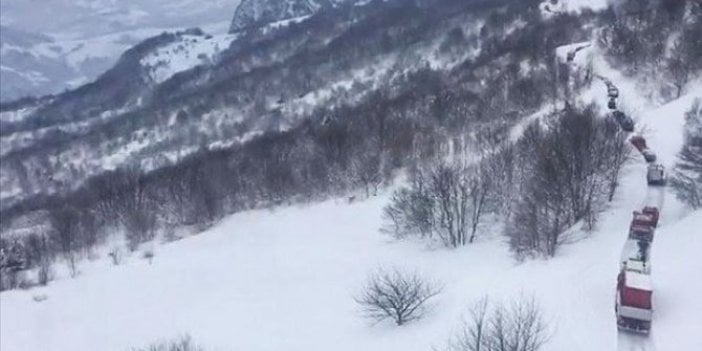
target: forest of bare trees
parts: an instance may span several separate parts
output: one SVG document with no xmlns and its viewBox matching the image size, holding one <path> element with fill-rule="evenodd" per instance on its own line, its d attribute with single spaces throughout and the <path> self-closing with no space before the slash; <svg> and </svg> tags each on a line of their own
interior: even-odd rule
<svg viewBox="0 0 702 351">
<path fill-rule="evenodd" d="M 623 166 L 629 159 L 630 148 L 626 142 L 626 137 L 614 121 L 597 114 L 593 106 L 582 108 L 565 108 L 529 125 L 520 139 L 513 145 L 492 146 L 493 151 L 472 165 L 462 166 L 437 162 L 427 170 L 410 173 L 409 185 L 396 191 L 384 212 L 385 224 L 384 230 L 399 238 L 415 236 L 439 240 L 448 247 L 456 247 L 473 242 L 483 219 L 490 214 L 500 215 L 509 221 L 505 231 L 511 247 L 519 257 L 534 255 L 553 256 L 565 239 L 563 235 L 570 227 L 581 221 L 588 231 L 595 226 L 599 214 L 615 192 Z"/>
<path fill-rule="evenodd" d="M 674 170 L 674 175 L 671 182 L 672 187 L 676 191 L 678 198 L 690 206 L 695 209 L 702 208 L 702 101 L 697 99 L 686 115 L 686 121 L 683 147 L 679 154 L 677 163 Z"/>
<path fill-rule="evenodd" d="M 535 124 L 529 127 L 517 145 L 519 164 L 517 178 L 520 184 L 512 202 L 511 216 L 506 229 L 512 247 L 518 256 L 537 254 L 554 257 L 559 246 L 567 239 L 563 236 L 567 229 L 580 221 L 588 231 L 596 225 L 598 216 L 616 189 L 623 164 L 629 159 L 628 155 L 631 150 L 626 143 L 626 137 L 612 120 L 597 116 L 592 106 L 581 110 L 569 109 L 550 117 L 545 128 Z"/>
<path fill-rule="evenodd" d="M 457 163 L 439 162 L 426 171 L 418 170 L 411 175 L 410 186 L 399 190 L 393 195 L 391 203 L 383 210 L 386 223 L 384 230 L 398 238 L 414 236 L 439 239 L 445 246 L 456 247 L 474 242 L 481 221 L 487 213 L 492 211 L 495 206 L 495 185 L 490 175 L 483 165 L 464 165 Z"/>
<path fill-rule="evenodd" d="M 669 99 L 679 97 L 683 94 L 686 86 L 702 69 L 702 44 L 698 38 L 702 35 L 702 3 L 694 1 L 625 0 L 617 2 L 616 6 L 612 7 L 607 15 L 608 24 L 601 33 L 600 38 L 602 45 L 626 73 L 651 82 L 655 81 L 666 82 L 661 87 L 661 95 Z"/>
</svg>

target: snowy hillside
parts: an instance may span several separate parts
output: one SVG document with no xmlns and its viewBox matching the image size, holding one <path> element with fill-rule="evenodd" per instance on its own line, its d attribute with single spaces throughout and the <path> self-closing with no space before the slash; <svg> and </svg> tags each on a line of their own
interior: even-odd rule
<svg viewBox="0 0 702 351">
<path fill-rule="evenodd" d="M 320 1 L 316 0 L 243 0 L 236 10 L 232 19 L 229 31 L 233 33 L 271 23 L 298 17 L 308 16 L 325 6 L 330 6 L 334 1 L 324 0 Z"/>
<path fill-rule="evenodd" d="M 339 200 L 309 206 L 285 208 L 274 211 L 253 211 L 231 216 L 209 231 L 156 249 L 152 265 L 134 253 L 120 266 L 112 266 L 106 257 L 80 265 L 81 274 L 75 280 L 62 276 L 48 287 L 1 294 L 0 347 L 6 351 L 75 350 L 122 350 L 181 333 L 188 333 L 209 350 L 335 349 L 340 350 L 425 350 L 443 345 L 459 326 L 470 305 L 485 295 L 496 301 L 530 293 L 538 298 L 554 328 L 552 338 L 543 350 L 615 350 L 659 350 L 697 351 L 702 347 L 702 314 L 692 312 L 702 310 L 702 281 L 690 273 L 702 270 L 702 261 L 695 259 L 702 248 L 702 239 L 694 229 L 702 225 L 702 213 L 685 210 L 667 189 L 654 251 L 655 316 L 653 331 L 649 337 L 618 335 L 613 312 L 613 296 L 621 245 L 626 240 L 631 211 L 648 202 L 643 161 L 629 165 L 614 203 L 599 224 L 597 230 L 583 240 L 567 245 L 555 259 L 516 264 L 495 228 L 477 244 L 454 251 L 428 248 L 418 242 L 394 242 L 379 233 L 381 208 L 389 202 L 386 195 L 349 205 Z M 370 270 L 391 266 L 415 269 L 443 283 L 445 291 L 435 300 L 435 308 L 425 319 L 398 329 L 388 324 L 368 325 L 352 298 Z M 682 115 L 694 97 L 702 96 L 702 86 L 698 86 L 686 96 L 658 108 L 642 111 L 639 122 L 649 127 L 651 142 L 664 160 L 673 160 L 680 143 Z"/>
<path fill-rule="evenodd" d="M 141 59 L 140 63 L 150 71 L 150 76 L 154 83 L 158 84 L 164 82 L 175 74 L 181 72 L 188 70 L 196 66 L 211 63 L 215 61 L 218 54 L 229 46 L 231 41 L 235 39 L 236 35 L 226 34 L 220 34 L 215 36 L 210 35 L 208 36 L 184 35 L 180 40 L 158 49 Z"/>
</svg>

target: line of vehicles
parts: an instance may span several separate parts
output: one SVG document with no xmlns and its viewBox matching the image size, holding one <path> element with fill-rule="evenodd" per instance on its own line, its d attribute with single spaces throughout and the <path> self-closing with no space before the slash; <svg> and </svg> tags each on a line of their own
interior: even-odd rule
<svg viewBox="0 0 702 351">
<path fill-rule="evenodd" d="M 616 288 L 615 303 L 615 311 L 618 329 L 646 334 L 650 332 L 651 324 L 653 317 L 653 288 L 651 280 L 651 263 L 650 256 L 652 244 L 660 215 L 659 208 L 654 206 L 647 206 L 639 211 L 634 211 L 630 225 L 628 237 L 624 245 L 621 256 Z M 629 142 L 643 157 L 648 166 L 646 174 L 648 187 L 664 186 L 666 181 L 665 167 L 657 162 L 657 156 L 648 146 L 644 137 L 639 135 L 629 137 Z M 611 116 L 619 125 L 623 131 L 630 133 L 634 131 L 634 121 L 628 116 L 617 109 L 618 89 L 608 79 L 603 79 L 607 87 L 608 99 L 608 108 L 612 110 Z"/>
<path fill-rule="evenodd" d="M 660 208 L 653 206 L 646 206 L 639 211 L 634 211 L 629 229 L 629 233 L 622 251 L 617 279 L 615 301 L 615 311 L 618 329 L 646 334 L 650 332 L 653 315 L 653 286 L 651 280 L 651 248 L 660 216 Z M 639 135 L 633 135 L 628 140 L 642 156 L 647 164 L 646 178 L 649 189 L 666 185 L 665 167 L 657 162 L 657 156 L 648 146 L 644 137 Z M 618 109 L 619 90 L 609 79 L 596 75 L 606 84 L 608 100 L 607 108 L 611 110 L 610 115 L 619 125 L 622 130 L 628 133 L 634 132 L 634 120 Z M 577 50 L 568 53 L 567 62 L 573 62 Z"/>
<path fill-rule="evenodd" d="M 620 263 L 620 271 L 617 278 L 617 289 L 615 301 L 615 310 L 618 328 L 624 330 L 646 333 L 650 331 L 653 314 L 652 301 L 653 290 L 650 276 L 651 268 L 650 252 L 659 217 L 659 209 L 655 207 L 644 207 L 642 211 L 634 211 L 629 230 L 629 235 L 623 247 Z"/>
<path fill-rule="evenodd" d="M 659 208 L 652 206 L 646 206 L 642 210 L 633 212 L 632 218 L 629 229 L 629 234 L 622 251 L 620 266 L 620 271 L 617 278 L 617 285 L 615 303 L 615 312 L 619 329 L 649 334 L 653 315 L 652 299 L 653 291 L 651 280 L 651 267 L 650 253 L 660 215 Z M 646 145 L 645 139 L 640 136 L 634 136 L 629 140 L 635 148 L 641 153 L 648 164 L 646 176 L 648 187 L 665 186 L 665 170 L 663 166 L 655 162 L 656 156 Z"/>
</svg>

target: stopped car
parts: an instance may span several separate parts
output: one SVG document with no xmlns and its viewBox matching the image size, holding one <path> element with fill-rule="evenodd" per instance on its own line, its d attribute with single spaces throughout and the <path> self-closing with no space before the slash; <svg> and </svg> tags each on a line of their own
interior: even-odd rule
<svg viewBox="0 0 702 351">
<path fill-rule="evenodd" d="M 665 168 L 662 164 L 652 163 L 648 166 L 647 175 L 647 182 L 649 185 L 660 186 L 665 185 L 666 180 L 665 175 Z"/>
<path fill-rule="evenodd" d="M 608 96 L 611 98 L 617 98 L 619 94 L 619 92 L 617 88 L 613 85 L 611 83 L 607 85 Z"/>
<path fill-rule="evenodd" d="M 622 129 L 627 132 L 633 132 L 634 128 L 634 123 L 632 119 L 628 116 L 622 112 L 618 110 L 616 110 L 612 112 L 612 116 L 619 124 Z"/>
<path fill-rule="evenodd" d="M 648 163 L 652 163 L 656 162 L 657 158 L 656 154 L 652 151 L 650 149 L 646 149 L 641 152 L 643 156 L 645 161 Z"/>
<path fill-rule="evenodd" d="M 616 108 L 616 99 L 614 98 L 610 98 L 608 102 L 608 108 L 612 110 L 615 110 Z"/>
<path fill-rule="evenodd" d="M 653 241 L 653 238 L 657 222 L 657 218 L 650 214 L 647 214 L 642 212 L 634 211 L 632 220 L 630 226 L 629 235 L 629 239 L 633 240 L 650 242 Z"/>
</svg>

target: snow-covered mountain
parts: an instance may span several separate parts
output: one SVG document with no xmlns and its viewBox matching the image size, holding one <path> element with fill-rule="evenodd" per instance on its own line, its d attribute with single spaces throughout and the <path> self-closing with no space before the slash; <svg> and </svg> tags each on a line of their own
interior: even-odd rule
<svg viewBox="0 0 702 351">
<path fill-rule="evenodd" d="M 0 170 L 3 206 L 8 206 L 21 198 L 64 189 L 67 184 L 80 185 L 85 179 L 108 170 L 131 164 L 138 164 L 150 170 L 176 162 L 202 148 L 215 149 L 235 145 L 266 132 L 287 130 L 299 124 L 319 106 L 333 107 L 345 102 L 357 103 L 362 96 L 390 82 L 390 78 L 418 70 L 428 63 L 438 69 L 450 69 L 461 61 L 478 54 L 477 44 L 466 50 L 441 50 L 438 44 L 448 29 L 459 28 L 473 41 L 479 29 L 474 23 L 454 20 L 433 24 L 438 29 L 416 34 L 420 40 L 410 45 L 402 40 L 376 50 L 374 43 L 383 34 L 379 30 L 367 38 L 357 37 L 349 26 L 355 21 L 368 21 L 368 27 L 418 26 L 424 23 L 411 19 L 417 15 L 428 16 L 423 8 L 417 6 L 398 12 L 398 2 L 353 8 L 339 8 L 319 16 L 271 23 L 245 35 L 171 32 L 151 38 L 127 50 L 113 67 L 94 82 L 46 101 L 38 101 L 7 107 L 0 115 L 3 166 Z M 410 20 L 405 23 L 377 22 L 376 18 L 399 16 Z M 46 163 L 43 150 L 50 145 L 57 158 Z M 480 22 L 481 12 L 464 11 L 464 15 Z M 328 58 L 331 54 L 340 65 L 337 69 L 330 68 Z M 114 134 L 98 132 L 117 127 L 121 132 Z M 21 174 L 27 174 L 30 180 L 20 187 Z M 52 167 L 51 178 L 38 168 Z M 400 56 L 392 48 L 406 50 L 406 55 Z M 17 172 L 4 165 L 20 166 Z"/>
<path fill-rule="evenodd" d="M 174 31 L 192 27 L 202 27 L 210 32 L 224 33 L 231 15 L 238 4 L 237 0 L 216 0 L 203 2 L 187 0 L 171 1 L 156 0 L 122 1 L 101 0 L 97 1 L 35 1 L 7 0 L 0 3 L 0 59 L 3 63 L 0 67 L 0 100 L 5 102 L 28 96 L 39 96 L 76 88 L 95 79 L 110 68 L 124 51 L 143 40 L 165 31 Z"/>
<path fill-rule="evenodd" d="M 309 16 L 323 7 L 333 5 L 334 1 L 330 0 L 243 0 L 237 8 L 234 14 L 230 27 L 230 33 L 233 33 L 274 22 L 305 16 Z"/>
</svg>

